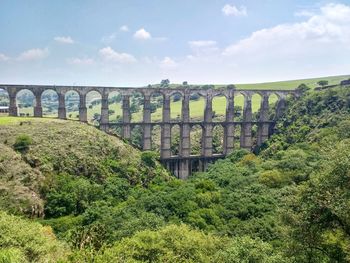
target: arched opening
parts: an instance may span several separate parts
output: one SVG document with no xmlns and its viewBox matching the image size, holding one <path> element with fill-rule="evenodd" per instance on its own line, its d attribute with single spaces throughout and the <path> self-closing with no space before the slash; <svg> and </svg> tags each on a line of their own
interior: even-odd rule
<svg viewBox="0 0 350 263">
<path fill-rule="evenodd" d="M 221 94 L 216 96 L 212 99 L 212 110 L 213 114 L 212 119 L 213 121 L 220 122 L 225 121 L 226 116 L 226 112 L 227 102 L 226 96 L 225 96 Z"/>
<path fill-rule="evenodd" d="M 87 116 L 88 122 L 93 124 L 95 125 L 99 125 L 101 117 L 101 101 L 102 97 L 100 93 L 96 91 L 89 91 L 86 96 L 87 112 Z"/>
<path fill-rule="evenodd" d="M 108 102 L 109 108 L 108 112 L 109 116 L 109 122 L 112 123 L 117 123 L 122 122 L 122 99 L 123 99 L 121 94 L 117 91 L 113 91 L 109 93 L 108 98 Z"/>
<path fill-rule="evenodd" d="M 34 116 L 34 107 L 36 103 L 34 94 L 33 93 L 33 92 L 27 89 L 21 89 L 16 95 L 16 100 L 18 111 L 18 115 L 23 117 L 28 116 Z"/>
<path fill-rule="evenodd" d="M 241 125 L 235 125 L 234 128 L 234 147 L 235 149 L 239 149 L 241 145 L 241 132 L 242 128 Z"/>
<path fill-rule="evenodd" d="M 151 138 L 151 148 L 154 152 L 155 151 L 159 152 L 161 147 L 161 126 L 159 125 L 152 125 Z"/>
<path fill-rule="evenodd" d="M 131 144 L 140 149 L 142 149 L 142 141 L 143 131 L 141 126 L 139 125 L 134 125 L 136 126 L 131 126 Z"/>
<path fill-rule="evenodd" d="M 277 108 L 280 100 L 279 96 L 275 93 L 274 93 L 269 96 L 269 120 L 273 120 L 276 119 L 278 113 L 277 112 Z"/>
<path fill-rule="evenodd" d="M 234 121 L 242 121 L 243 119 L 243 111 L 245 99 L 244 95 L 240 93 L 236 93 L 234 97 Z"/>
<path fill-rule="evenodd" d="M 194 93 L 190 95 L 189 107 L 190 113 L 190 120 L 193 121 L 203 121 L 204 117 L 205 102 L 205 98 L 200 94 L 198 93 Z"/>
<path fill-rule="evenodd" d="M 0 87 L 0 116 L 8 116 L 9 114 L 9 97 L 8 93 L 5 89 L 1 89 Z"/>
<path fill-rule="evenodd" d="M 171 128 L 171 152 L 172 156 L 175 156 L 179 155 L 180 143 L 180 126 L 178 125 L 173 125 Z"/>
<path fill-rule="evenodd" d="M 203 132 L 202 127 L 201 125 L 195 125 L 191 127 L 190 135 L 191 141 L 190 140 L 191 151 L 191 155 L 199 155 L 201 154 L 202 144 L 202 136 Z"/>
<path fill-rule="evenodd" d="M 174 92 L 170 97 L 170 105 L 171 103 L 170 112 L 170 116 L 171 120 L 181 121 L 182 111 L 182 107 L 183 95 L 179 92 Z"/>
<path fill-rule="evenodd" d="M 71 90 L 65 93 L 65 104 L 67 119 L 79 120 L 79 110 L 80 98 L 78 92 L 74 91 L 75 90 Z"/>
<path fill-rule="evenodd" d="M 252 147 L 253 151 L 257 148 L 258 142 L 257 144 L 258 140 L 259 124 L 253 124 L 252 127 Z"/>
<path fill-rule="evenodd" d="M 49 89 L 47 90 L 45 90 L 41 95 L 42 115 L 44 117 L 51 117 L 51 118 L 59 116 L 58 115 L 58 95 L 56 91 Z"/>
<path fill-rule="evenodd" d="M 252 111 L 253 115 L 252 120 L 254 121 L 258 121 L 259 119 L 259 115 L 261 108 L 262 96 L 258 93 L 254 93 L 252 97 Z"/>
<path fill-rule="evenodd" d="M 153 92 L 150 99 L 151 107 L 151 121 L 154 122 L 161 122 L 162 120 L 163 105 L 164 97 L 162 93 L 158 92 Z"/>
<path fill-rule="evenodd" d="M 215 125 L 213 128 L 213 154 L 223 154 L 224 152 L 224 129 L 222 125 Z"/>
<path fill-rule="evenodd" d="M 130 97 L 130 106 L 131 122 L 141 122 L 143 119 L 143 113 L 144 97 L 142 93 L 140 92 L 136 92 L 135 90 Z"/>
</svg>

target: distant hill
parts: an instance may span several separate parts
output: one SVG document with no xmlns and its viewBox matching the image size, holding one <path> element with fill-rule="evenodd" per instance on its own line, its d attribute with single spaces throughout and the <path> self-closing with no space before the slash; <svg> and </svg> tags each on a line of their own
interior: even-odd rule
<svg viewBox="0 0 350 263">
<path fill-rule="evenodd" d="M 232 83 L 239 89 L 270 89 L 275 90 L 279 89 L 292 90 L 297 88 L 301 84 L 305 84 L 311 88 L 314 88 L 320 86 L 316 83 L 321 80 L 325 80 L 329 82 L 329 85 L 334 85 L 338 84 L 343 80 L 349 79 L 350 75 L 339 75 L 337 76 L 331 76 L 315 78 L 302 79 L 270 82 L 256 83 L 238 84 Z M 210 85 L 214 85 L 215 88 L 225 87 L 228 84 L 207 84 Z M 194 87 L 203 86 L 203 84 L 199 85 L 200 84 L 191 84 L 190 82 L 189 86 Z M 170 87 L 177 87 L 182 84 L 170 84 Z M 153 86 L 159 86 L 159 84 L 154 84 Z"/>
</svg>

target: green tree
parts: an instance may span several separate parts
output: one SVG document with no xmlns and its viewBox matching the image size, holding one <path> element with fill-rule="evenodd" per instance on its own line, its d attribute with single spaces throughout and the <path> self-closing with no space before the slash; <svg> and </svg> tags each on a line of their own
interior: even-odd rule
<svg viewBox="0 0 350 263">
<path fill-rule="evenodd" d="M 327 86 L 328 85 L 328 81 L 326 80 L 321 80 L 317 82 L 317 84 L 323 87 L 323 86 Z"/>
<path fill-rule="evenodd" d="M 0 254 L 0 262 L 54 262 L 64 258 L 67 254 L 68 250 L 64 244 L 56 240 L 55 236 L 50 227 L 44 227 L 38 223 L 33 222 L 10 215 L 0 211 L 0 245 L 1 249 Z"/>
<path fill-rule="evenodd" d="M 185 262 L 210 262 L 215 252 L 223 246 L 222 240 L 212 235 L 207 235 L 199 231 L 192 230 L 186 225 L 169 225 L 157 231 L 153 231 L 147 230 L 140 232 L 129 238 L 126 238 L 117 243 L 111 248 L 105 250 L 101 255 L 96 258 L 96 262 Z"/>
</svg>

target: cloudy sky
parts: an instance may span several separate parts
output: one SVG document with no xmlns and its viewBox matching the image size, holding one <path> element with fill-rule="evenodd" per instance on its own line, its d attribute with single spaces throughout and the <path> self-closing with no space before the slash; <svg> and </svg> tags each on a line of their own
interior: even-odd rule
<svg viewBox="0 0 350 263">
<path fill-rule="evenodd" d="M 249 83 L 346 74 L 350 74 L 350 0 L 329 1 L 297 0 L 119 0 L 77 0 L 73 1 L 15 0 L 0 0 L 0 83 L 131 86 L 140 86 L 159 82 L 167 77 L 173 83 L 185 82 L 202 84 L 207 83 Z"/>
</svg>

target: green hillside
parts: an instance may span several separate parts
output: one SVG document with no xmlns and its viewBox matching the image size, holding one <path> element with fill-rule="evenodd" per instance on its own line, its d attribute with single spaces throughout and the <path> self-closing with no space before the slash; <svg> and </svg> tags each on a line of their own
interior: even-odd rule
<svg viewBox="0 0 350 263">
<path fill-rule="evenodd" d="M 118 139 L 110 136 L 91 126 L 72 121 L 64 121 L 51 119 L 0 117 L 0 170 L 2 174 L 0 179 L 2 195 L 0 199 L 0 206 L 12 211 L 39 215 L 44 213 L 43 202 L 40 192 L 44 184 L 53 176 L 64 174 L 87 177 L 97 182 L 101 182 L 112 176 L 118 175 L 135 184 L 146 184 L 155 176 L 164 176 L 168 174 L 157 164 L 156 169 L 152 167 L 152 173 L 141 160 L 141 153 Z M 29 149 L 24 152 L 14 149 L 13 145 L 25 135 L 30 141 Z M 118 172 L 114 171 L 114 165 L 118 165 Z"/>
<path fill-rule="evenodd" d="M 258 156 L 239 149 L 211 166 L 207 172 L 194 174 L 189 180 L 183 181 L 168 177 L 149 151 L 142 154 L 115 138 L 105 134 L 90 126 L 70 121 L 39 119 L 27 119 L 30 123 L 12 118 L 2 119 L 0 127 L 1 149 L 0 156 L 1 186 L 1 209 L 8 213 L 0 212 L 0 233 L 7 242 L 1 244 L 0 259 L 7 258 L 20 262 L 25 260 L 35 262 L 52 256 L 52 251 L 56 251 L 68 262 L 276 262 L 348 262 L 350 258 L 350 194 L 349 176 L 350 166 L 350 87 L 344 87 L 320 92 L 307 92 L 297 100 L 288 100 L 288 109 L 277 125 L 277 132 L 260 150 Z M 28 239 L 34 231 L 45 232 L 22 248 L 19 241 Z M 28 231 L 6 231 L 16 221 L 26 226 Z M 23 221 L 8 215 L 13 213 L 35 219 Z M 29 252 L 37 247 L 44 248 L 39 255 Z M 43 227 L 32 221 L 38 221 Z M 52 237 L 49 241 L 47 232 Z"/>
</svg>

